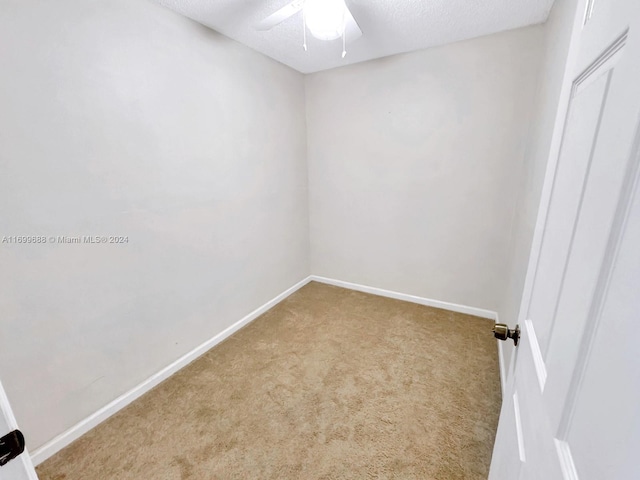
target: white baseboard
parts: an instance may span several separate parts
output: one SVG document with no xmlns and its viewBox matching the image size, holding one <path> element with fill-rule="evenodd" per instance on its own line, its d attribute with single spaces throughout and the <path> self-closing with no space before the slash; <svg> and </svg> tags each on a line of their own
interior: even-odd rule
<svg viewBox="0 0 640 480">
<path fill-rule="evenodd" d="M 32 463 L 38 465 L 105 420 L 202 355 L 213 347 L 311 281 L 323 283 L 372 294 L 462 313 L 490 319 L 497 320 L 497 313 L 489 310 L 450 303 L 382 289 L 328 278 L 312 275 L 302 280 L 213 337 L 178 359 L 169 365 L 83 420 L 35 450 L 31 455 Z M 501 382 L 504 392 L 504 369 L 502 351 L 502 346 L 499 341 L 499 355 Z"/>
<path fill-rule="evenodd" d="M 216 345 L 302 287 L 311 281 L 311 277 L 307 277 L 250 313 L 232 325 L 197 347 L 147 379 L 64 432 L 35 450 L 31 455 L 31 459 L 34 464 L 38 465 L 111 416 L 196 359 Z"/>
<path fill-rule="evenodd" d="M 310 280 L 341 287 L 354 290 L 424 305 L 476 316 L 493 320 L 498 323 L 498 314 L 494 311 L 473 307 L 440 301 L 378 288 L 343 281 L 315 275 L 311 275 Z M 504 361 L 503 346 L 503 342 L 497 339 L 498 348 L 499 371 L 502 395 L 504 396 L 506 384 L 506 375 Z"/>
<path fill-rule="evenodd" d="M 310 279 L 314 281 L 372 294 L 396 299 L 428 306 L 452 311 L 476 316 L 489 319 L 496 320 L 497 316 L 496 312 L 489 310 L 446 302 L 426 298 L 397 292 L 369 286 L 347 282 L 315 275 L 311 275 Z"/>
</svg>

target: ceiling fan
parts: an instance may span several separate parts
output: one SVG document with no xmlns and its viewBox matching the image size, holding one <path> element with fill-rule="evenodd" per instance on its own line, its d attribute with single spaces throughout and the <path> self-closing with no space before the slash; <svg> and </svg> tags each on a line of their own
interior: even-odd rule
<svg viewBox="0 0 640 480">
<path fill-rule="evenodd" d="M 307 29 L 316 38 L 327 41 L 342 37 L 343 43 L 342 57 L 346 56 L 346 41 L 351 42 L 362 36 L 362 32 L 346 4 L 344 0 L 295 0 L 273 13 L 257 24 L 255 28 L 260 31 L 270 30 L 277 25 L 302 11 L 303 33 L 303 49 L 307 51 L 306 34 Z"/>
</svg>

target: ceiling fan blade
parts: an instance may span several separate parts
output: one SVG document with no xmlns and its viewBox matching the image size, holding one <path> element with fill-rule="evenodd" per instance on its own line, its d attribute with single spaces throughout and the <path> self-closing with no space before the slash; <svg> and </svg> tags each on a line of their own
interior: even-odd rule
<svg viewBox="0 0 640 480">
<path fill-rule="evenodd" d="M 260 22 L 254 27 L 256 30 L 263 31 L 269 30 L 300 11 L 303 8 L 304 0 L 294 0 L 294 1 L 283 7 L 267 17 Z"/>
<path fill-rule="evenodd" d="M 345 37 L 347 42 L 352 42 L 362 36 L 362 32 L 360 28 L 355 19 L 347 7 L 345 15 Z"/>
</svg>

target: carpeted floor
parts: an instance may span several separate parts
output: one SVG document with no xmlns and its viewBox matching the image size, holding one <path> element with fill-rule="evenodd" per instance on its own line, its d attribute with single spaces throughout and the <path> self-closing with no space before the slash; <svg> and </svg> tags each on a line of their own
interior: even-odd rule
<svg viewBox="0 0 640 480">
<path fill-rule="evenodd" d="M 315 283 L 310 283 L 268 312 L 38 467 L 40 480 L 179 479 L 395 479 L 486 480 L 501 402 L 496 343 L 491 332 L 493 321 Z"/>
</svg>

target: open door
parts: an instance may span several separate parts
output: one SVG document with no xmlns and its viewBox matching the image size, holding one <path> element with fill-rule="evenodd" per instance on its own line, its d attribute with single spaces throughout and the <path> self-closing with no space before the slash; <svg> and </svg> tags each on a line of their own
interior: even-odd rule
<svg viewBox="0 0 640 480">
<path fill-rule="evenodd" d="M 640 480 L 640 352 L 635 336 L 640 320 L 640 0 L 583 0 L 577 15 L 570 54 L 576 67 L 569 76 L 570 97 L 566 116 L 560 123 L 561 146 L 558 158 L 550 158 L 519 317 L 522 336 L 512 360 L 511 374 L 505 392 L 490 473 L 490 480 Z"/>
<path fill-rule="evenodd" d="M 8 452 L 16 447 L 16 443 L 22 443 L 19 438 L 22 434 L 12 433 L 19 430 L 8 400 L 1 383 L 0 384 L 0 438 L 5 438 L 5 440 L 0 442 L 0 463 L 4 463 L 3 459 L 5 460 L 11 457 Z M 5 464 L 0 467 L 0 480 L 37 480 L 37 476 L 26 448 L 20 455 L 10 460 Z"/>
</svg>

